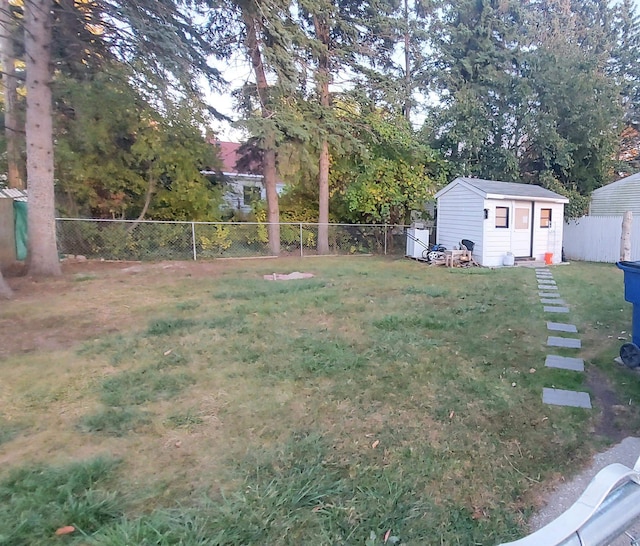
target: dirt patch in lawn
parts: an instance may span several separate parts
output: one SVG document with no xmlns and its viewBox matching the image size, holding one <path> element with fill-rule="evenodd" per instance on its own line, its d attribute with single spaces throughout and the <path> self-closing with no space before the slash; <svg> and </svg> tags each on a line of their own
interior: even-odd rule
<svg viewBox="0 0 640 546">
<path fill-rule="evenodd" d="M 62 263 L 63 275 L 57 278 L 41 279 L 19 275 L 24 272 L 18 268 L 9 271 L 6 280 L 13 290 L 14 299 L 0 304 L 0 360 L 14 354 L 39 350 L 64 350 L 78 343 L 107 334 L 126 330 L 139 324 L 146 307 L 166 298 L 164 292 L 160 292 L 158 286 L 162 284 L 162 290 L 166 290 L 189 278 L 214 278 L 232 266 L 232 262 L 166 262 L 152 263 L 87 261 L 78 263 Z"/>
<path fill-rule="evenodd" d="M 595 428 L 595 433 L 614 442 L 618 442 L 629 436 L 637 435 L 636 420 L 635 416 L 637 412 L 636 408 L 620 398 L 610 381 L 603 372 L 592 366 L 588 370 L 587 384 L 593 395 L 593 406 L 599 409 L 599 414 L 596 419 Z"/>
</svg>

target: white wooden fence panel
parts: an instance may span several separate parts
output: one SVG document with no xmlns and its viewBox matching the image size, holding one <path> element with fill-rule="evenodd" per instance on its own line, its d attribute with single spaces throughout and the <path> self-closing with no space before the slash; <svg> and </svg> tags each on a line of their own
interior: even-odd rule
<svg viewBox="0 0 640 546">
<path fill-rule="evenodd" d="M 573 260 L 614 263 L 620 260 L 620 247 L 623 216 L 585 216 L 579 219 L 570 220 L 564 224 L 563 246 L 566 259 Z M 631 234 L 631 261 L 640 260 L 640 217 L 634 216 Z"/>
</svg>

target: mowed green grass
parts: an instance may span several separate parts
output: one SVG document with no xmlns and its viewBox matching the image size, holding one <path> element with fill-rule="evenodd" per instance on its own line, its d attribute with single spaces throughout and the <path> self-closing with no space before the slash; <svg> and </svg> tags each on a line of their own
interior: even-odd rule
<svg viewBox="0 0 640 546">
<path fill-rule="evenodd" d="M 0 398 L 0 545 L 67 544 L 131 545 L 146 544 L 381 544 L 389 532 L 388 543 L 431 545 L 490 545 L 522 536 L 526 520 L 551 482 L 578 469 L 605 440 L 591 433 L 599 412 L 542 405 L 542 387 L 586 389 L 586 375 L 544 368 L 548 333 L 533 269 L 436 269 L 411 260 L 372 258 L 321 258 L 298 260 L 226 262 L 209 275 L 192 275 L 188 270 L 162 275 L 92 272 L 91 279 L 73 285 L 69 296 L 56 284 L 46 303 L 52 317 L 64 316 L 65 301 L 74 298 L 73 316 L 100 306 L 131 315 L 115 324 L 111 333 L 80 339 L 65 348 L 11 354 L 0 362 L 3 375 Z M 588 365 L 600 368 L 634 409 L 640 393 L 636 374 L 610 364 L 620 344 L 618 332 L 630 331 L 631 306 L 623 301 L 622 274 L 612 266 L 573 264 L 552 270 L 581 334 Z M 265 281 L 262 274 L 313 271 L 313 279 L 282 282 Z M 19 315 L 21 299 L 1 306 L 0 320 Z M 77 528 L 70 536 L 54 537 L 55 529 L 69 524 Z M 39 308 L 39 322 L 49 313 Z"/>
</svg>

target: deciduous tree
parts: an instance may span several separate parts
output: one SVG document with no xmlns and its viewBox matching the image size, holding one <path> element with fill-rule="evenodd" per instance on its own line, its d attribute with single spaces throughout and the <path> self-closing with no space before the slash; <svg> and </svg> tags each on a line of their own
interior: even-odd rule
<svg viewBox="0 0 640 546">
<path fill-rule="evenodd" d="M 445 166 L 434 151 L 421 142 L 400 109 L 395 113 L 388 113 L 381 109 L 373 111 L 364 111 L 353 105 L 343 110 L 359 144 L 351 152 L 335 159 L 331 173 L 333 193 L 332 203 L 335 210 L 340 212 L 343 219 L 351 222 L 403 224 L 410 221 L 410 212 L 424 210 L 425 204 L 439 188 L 446 184 Z"/>
</svg>

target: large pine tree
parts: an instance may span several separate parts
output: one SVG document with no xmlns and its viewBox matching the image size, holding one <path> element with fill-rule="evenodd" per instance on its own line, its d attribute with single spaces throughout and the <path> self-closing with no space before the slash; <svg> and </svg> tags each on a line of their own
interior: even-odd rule
<svg viewBox="0 0 640 546">
<path fill-rule="evenodd" d="M 99 0 L 89 3 L 79 3 L 72 0 L 24 0 L 27 85 L 27 165 L 29 196 L 29 273 L 36 275 L 56 275 L 60 273 L 55 235 L 55 220 L 51 88 L 54 73 L 51 61 L 54 47 L 61 46 L 55 53 L 68 55 L 56 61 L 70 61 L 69 69 L 82 71 L 84 66 L 100 61 L 106 51 L 133 68 L 140 90 L 160 108 L 178 96 L 197 96 L 201 91 L 196 87 L 201 74 L 215 79 L 218 75 L 208 67 L 206 59 L 210 47 L 194 20 L 201 2 L 194 0 L 171 0 L 160 2 L 153 0 Z M 66 40 L 53 41 L 53 25 L 58 36 L 67 36 Z"/>
</svg>

